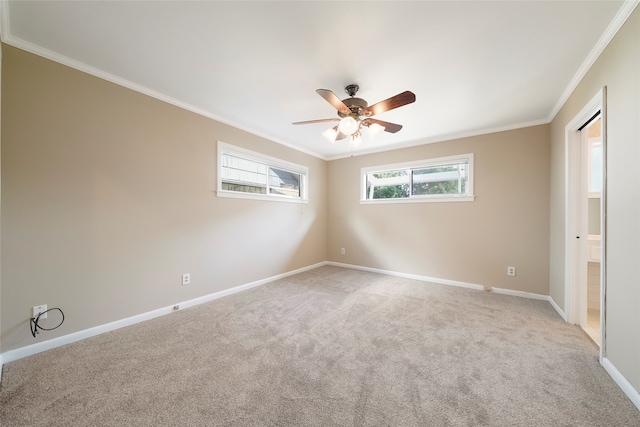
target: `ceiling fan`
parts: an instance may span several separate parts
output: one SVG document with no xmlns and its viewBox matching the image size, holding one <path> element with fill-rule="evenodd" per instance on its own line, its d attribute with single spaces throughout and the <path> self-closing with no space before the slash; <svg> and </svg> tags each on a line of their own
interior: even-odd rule
<svg viewBox="0 0 640 427">
<path fill-rule="evenodd" d="M 346 85 L 345 91 L 351 97 L 341 100 L 329 89 L 319 89 L 315 91 L 335 108 L 339 117 L 306 121 L 294 122 L 295 125 L 319 123 L 339 121 L 340 123 L 322 133 L 331 143 L 351 135 L 353 143 L 359 143 L 362 133 L 362 126 L 367 127 L 372 138 L 384 131 L 394 133 L 402 129 L 402 125 L 379 120 L 371 117 L 393 109 L 415 102 L 416 98 L 414 93 L 406 91 L 370 106 L 364 99 L 354 97 L 360 88 L 357 84 Z"/>
</svg>

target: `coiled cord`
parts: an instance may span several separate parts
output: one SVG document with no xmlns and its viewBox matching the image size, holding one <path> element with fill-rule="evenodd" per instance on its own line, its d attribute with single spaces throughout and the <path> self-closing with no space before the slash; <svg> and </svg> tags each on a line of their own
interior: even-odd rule
<svg viewBox="0 0 640 427">
<path fill-rule="evenodd" d="M 46 331 L 50 331 L 55 329 L 61 326 L 65 319 L 63 311 L 59 308 L 52 308 L 40 313 L 35 317 L 30 319 L 30 326 L 32 335 L 34 339 L 39 332 L 39 330 Z M 40 318 L 44 314 L 56 310 L 60 312 L 62 317 L 61 321 L 57 326 L 50 328 L 45 328 L 39 325 Z"/>
</svg>

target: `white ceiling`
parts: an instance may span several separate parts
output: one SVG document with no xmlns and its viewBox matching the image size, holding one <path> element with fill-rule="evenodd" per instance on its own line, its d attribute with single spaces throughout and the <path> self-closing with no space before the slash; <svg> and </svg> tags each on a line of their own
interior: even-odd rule
<svg viewBox="0 0 640 427">
<path fill-rule="evenodd" d="M 330 1 L 186 2 L 10 1 L 2 0 L 2 41 L 58 61 L 314 155 L 327 159 L 549 122 L 590 65 L 636 5 L 638 1 L 424 1 L 400 2 Z M 347 98 L 344 87 L 352 82 L 361 86 L 358 95 L 372 104 L 409 89 L 416 94 L 417 102 L 376 116 L 380 120 L 402 124 L 404 128 L 396 134 L 385 133 L 372 142 L 365 136 L 360 147 L 349 147 L 347 140 L 331 145 L 321 135 L 328 123 L 296 126 L 291 122 L 336 117 L 335 109 L 314 92 L 317 88 L 331 89 L 341 98 Z"/>
</svg>

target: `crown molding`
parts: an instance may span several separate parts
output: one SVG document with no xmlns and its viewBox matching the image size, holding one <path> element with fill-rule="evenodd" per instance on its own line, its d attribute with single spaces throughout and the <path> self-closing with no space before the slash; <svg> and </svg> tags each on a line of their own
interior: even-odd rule
<svg viewBox="0 0 640 427">
<path fill-rule="evenodd" d="M 429 144 L 443 142 L 472 137 L 526 128 L 551 123 L 546 118 L 538 120 L 491 128 L 482 128 L 471 131 L 458 133 L 441 135 L 430 138 L 411 141 L 391 145 L 384 147 L 380 147 L 363 150 L 352 153 L 347 153 L 329 157 L 325 160 L 337 160 L 350 157 L 377 153 Z"/>
<path fill-rule="evenodd" d="M 551 111 L 548 117 L 548 122 L 552 121 L 573 92 L 595 62 L 629 17 L 640 2 L 640 0 L 626 0 L 614 18 L 600 38 L 578 70 Z"/>
<path fill-rule="evenodd" d="M 638 5 L 640 0 L 625 0 L 622 6 L 614 18 L 578 70 L 550 112 L 547 118 L 529 122 L 494 128 L 480 129 L 475 131 L 444 135 L 422 140 L 411 141 L 390 146 L 369 149 L 332 156 L 326 156 L 316 152 L 308 150 L 253 129 L 162 93 L 57 53 L 11 35 L 9 13 L 9 0 L 0 0 L 0 39 L 7 44 L 69 67 L 124 87 L 178 107 L 287 147 L 296 151 L 327 161 L 335 160 L 349 157 L 369 154 L 475 136 L 550 123 L 555 117 L 583 78 Z"/>
<path fill-rule="evenodd" d="M 91 75 L 170 104 L 194 113 L 233 127 L 246 132 L 282 145 L 292 149 L 323 160 L 328 160 L 318 153 L 313 152 L 294 145 L 225 118 L 211 113 L 203 109 L 177 99 L 139 84 L 120 77 L 84 63 L 57 53 L 21 39 L 14 37 L 10 34 L 5 35 L 5 27 L 3 24 L 2 31 L 3 34 L 2 41 L 9 45 Z M 2 13 L 3 22 L 7 13 Z M 0 0 L 3 4 L 7 0 Z"/>
</svg>

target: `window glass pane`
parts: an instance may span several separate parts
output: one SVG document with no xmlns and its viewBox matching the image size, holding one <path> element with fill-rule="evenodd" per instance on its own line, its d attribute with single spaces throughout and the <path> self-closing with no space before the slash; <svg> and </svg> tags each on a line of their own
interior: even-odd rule
<svg viewBox="0 0 640 427">
<path fill-rule="evenodd" d="M 300 197 L 300 185 L 301 175 L 299 174 L 271 167 L 269 170 L 269 193 L 272 194 L 283 195 L 293 197 Z"/>
<path fill-rule="evenodd" d="M 441 194 L 465 194 L 466 172 L 466 164 L 454 164 L 413 170 L 413 176 L 412 195 L 418 195 Z"/>
<path fill-rule="evenodd" d="M 394 171 L 379 172 L 366 174 L 367 188 L 367 192 L 366 199 L 372 199 L 403 198 L 409 197 L 410 170 L 398 170 Z"/>
<path fill-rule="evenodd" d="M 222 189 L 226 190 L 250 193 L 262 194 L 266 194 L 266 178 L 267 166 L 260 163 L 225 153 L 222 160 Z"/>
<path fill-rule="evenodd" d="M 474 200 L 473 165 L 473 153 L 452 156 L 378 166 L 361 168 L 362 189 L 361 202 L 385 203 L 440 202 L 465 202 Z"/>
<path fill-rule="evenodd" d="M 592 145 L 591 162 L 592 160 L 591 169 L 591 179 L 589 191 L 592 192 L 602 192 L 602 163 L 603 165 L 602 156 L 602 143 L 595 143 Z"/>
<path fill-rule="evenodd" d="M 307 203 L 308 199 L 307 181 L 308 177 L 308 168 L 304 166 L 238 147 L 218 141 L 217 197 L 244 198 L 259 200 L 277 200 L 282 202 Z"/>
</svg>

